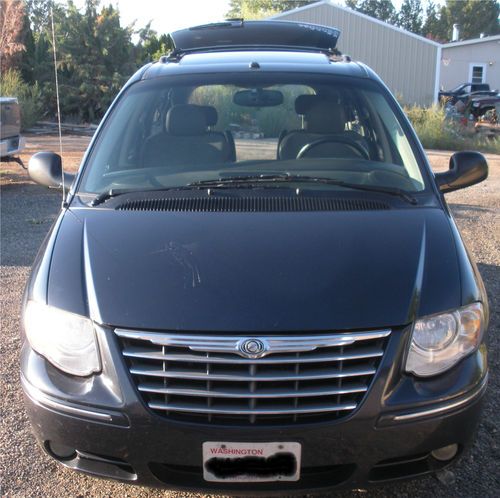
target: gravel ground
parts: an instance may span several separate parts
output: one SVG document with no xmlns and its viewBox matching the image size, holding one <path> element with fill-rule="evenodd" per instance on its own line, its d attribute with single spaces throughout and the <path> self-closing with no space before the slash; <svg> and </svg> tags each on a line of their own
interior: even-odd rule
<svg viewBox="0 0 500 498">
<path fill-rule="evenodd" d="M 0 468 L 3 479 L 0 495 L 26 497 L 30 496 L 58 497 L 62 495 L 74 497 L 95 496 L 132 497 L 187 496 L 178 494 L 119 484 L 81 475 L 63 468 L 47 457 L 37 445 L 31 433 L 23 406 L 20 386 L 18 381 L 19 331 L 19 315 L 22 292 L 37 250 L 59 209 L 61 197 L 59 192 L 49 191 L 30 182 L 24 172 L 14 163 L 2 163 L 0 167 L 1 201 L 1 345 L 2 403 Z M 485 404 L 485 410 L 474 447 L 459 465 L 439 478 L 430 477 L 373 489 L 334 494 L 340 497 L 495 497 L 500 495 L 500 431 L 498 424 L 500 409 L 499 339 L 500 327 L 500 156 L 490 155 L 488 159 L 490 166 L 490 177 L 485 183 L 446 196 L 465 240 L 479 267 L 489 294 L 491 309 L 490 338 L 490 382 Z M 66 167 L 76 169 L 88 141 L 86 137 L 65 136 L 64 141 Z M 57 150 L 56 138 L 49 136 L 29 136 L 27 151 L 22 157 L 26 162 L 31 154 L 38 150 Z M 447 167 L 449 153 L 429 151 L 429 156 L 434 168 L 439 171 Z"/>
</svg>

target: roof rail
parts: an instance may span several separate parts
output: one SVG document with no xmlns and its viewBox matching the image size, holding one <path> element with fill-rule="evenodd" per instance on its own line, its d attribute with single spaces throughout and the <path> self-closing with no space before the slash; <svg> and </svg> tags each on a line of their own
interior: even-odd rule
<svg viewBox="0 0 500 498">
<path fill-rule="evenodd" d="M 172 61 L 179 60 L 185 54 L 197 52 L 236 50 L 288 50 L 322 52 L 328 55 L 340 55 L 335 46 L 341 33 L 338 29 L 314 24 L 285 21 L 245 21 L 241 19 L 232 19 L 226 21 L 198 26 L 176 31 L 169 35 L 174 48 L 166 60 Z"/>
</svg>

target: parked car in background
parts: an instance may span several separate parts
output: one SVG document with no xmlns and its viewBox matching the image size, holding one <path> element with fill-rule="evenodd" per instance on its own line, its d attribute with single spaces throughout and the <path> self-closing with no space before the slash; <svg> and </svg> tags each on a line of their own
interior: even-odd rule
<svg viewBox="0 0 500 498">
<path fill-rule="evenodd" d="M 1 158 L 7 158 L 17 154 L 25 147 L 25 140 L 20 133 L 21 125 L 19 104 L 17 98 L 9 97 L 0 97 L 0 154 Z"/>
<path fill-rule="evenodd" d="M 47 454 L 69 468 L 130 483 L 220 494 L 280 494 L 318 492 L 337 487 L 355 488 L 436 472 L 457 461 L 473 440 L 488 379 L 486 340 L 488 302 L 481 276 L 466 249 L 443 195 L 485 180 L 489 170 L 484 156 L 470 151 L 453 154 L 448 172 L 433 174 L 417 136 L 394 97 L 373 70 L 336 52 L 337 29 L 303 23 L 230 21 L 173 32 L 174 52 L 139 70 L 122 89 L 94 136 L 77 176 L 64 176 L 69 191 L 60 213 L 33 266 L 23 302 L 24 341 L 21 356 L 21 380 L 34 433 Z M 40 152 L 30 159 L 29 174 L 38 184 L 62 187 L 61 157 L 51 152 Z"/>
<path fill-rule="evenodd" d="M 439 101 L 444 104 L 449 104 L 453 105 L 460 101 L 464 103 L 472 96 L 479 95 L 495 95 L 498 90 L 492 91 L 490 88 L 489 84 L 464 83 L 451 90 L 447 91 L 440 91 L 438 95 L 439 97 Z"/>
<path fill-rule="evenodd" d="M 500 104 L 500 94 L 492 94 L 488 95 L 479 95 L 471 97 L 467 102 L 464 114 L 467 117 L 472 115 L 473 119 L 477 120 L 489 111 L 495 111 L 497 114 Z"/>
</svg>

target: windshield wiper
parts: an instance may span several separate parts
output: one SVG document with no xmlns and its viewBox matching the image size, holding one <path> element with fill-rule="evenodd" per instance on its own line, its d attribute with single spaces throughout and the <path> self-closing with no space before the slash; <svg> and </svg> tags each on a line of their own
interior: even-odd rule
<svg viewBox="0 0 500 498">
<path fill-rule="evenodd" d="M 150 189 L 112 189 L 103 192 L 97 195 L 91 202 L 91 206 L 95 207 L 96 206 L 103 203 L 112 198 L 127 194 L 139 193 L 154 192 L 170 191 L 175 190 L 191 190 L 197 188 L 207 188 L 209 187 L 199 186 L 186 186 L 166 187 Z"/>
<path fill-rule="evenodd" d="M 230 187 L 235 188 L 251 188 L 252 184 L 247 182 L 237 181 L 226 185 L 223 181 L 215 180 L 213 184 L 211 179 L 206 181 L 195 182 L 182 186 L 166 187 L 147 189 L 111 189 L 98 194 L 91 202 L 91 206 L 95 207 L 96 206 L 103 203 L 112 198 L 127 194 L 140 193 L 171 191 L 202 189 L 207 189 L 210 196 L 210 188 L 226 188 Z M 237 179 L 244 179 L 249 177 L 231 177 L 232 180 Z M 269 175 L 273 177 L 275 175 Z"/>
<path fill-rule="evenodd" d="M 294 175 L 293 174 L 269 174 L 255 175 L 235 176 L 210 180 L 199 181 L 188 184 L 189 186 L 198 187 L 204 186 L 217 187 L 235 186 L 247 184 L 256 184 L 272 182 L 279 182 L 312 183 L 330 185 L 391 195 L 398 197 L 413 205 L 417 204 L 417 199 L 405 190 L 393 187 L 389 187 L 352 183 L 324 177 L 320 177 L 301 175 Z"/>
</svg>

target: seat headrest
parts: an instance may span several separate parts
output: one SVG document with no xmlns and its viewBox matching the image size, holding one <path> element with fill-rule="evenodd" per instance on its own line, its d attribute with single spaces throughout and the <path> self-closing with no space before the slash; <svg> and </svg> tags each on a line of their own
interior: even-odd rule
<svg viewBox="0 0 500 498">
<path fill-rule="evenodd" d="M 208 122 L 206 113 L 201 106 L 186 104 L 182 104 L 180 105 L 174 105 L 168 112 L 166 118 L 166 130 L 168 134 L 179 136 L 186 136 L 201 135 L 205 134 L 207 130 Z"/>
<path fill-rule="evenodd" d="M 345 131 L 346 117 L 344 106 L 335 102 L 320 99 L 314 102 L 310 108 L 305 112 L 306 130 L 312 133 L 330 134 L 341 133 Z"/>
<path fill-rule="evenodd" d="M 214 126 L 217 124 L 218 118 L 218 113 L 215 107 L 206 105 L 199 105 L 198 107 L 202 109 L 205 114 L 207 125 L 208 126 Z"/>
<path fill-rule="evenodd" d="M 319 96 L 312 94 L 306 94 L 304 95 L 299 95 L 295 100 L 295 110 L 297 114 L 301 115 L 305 115 L 308 110 L 310 109 L 314 102 L 318 100 Z"/>
</svg>

